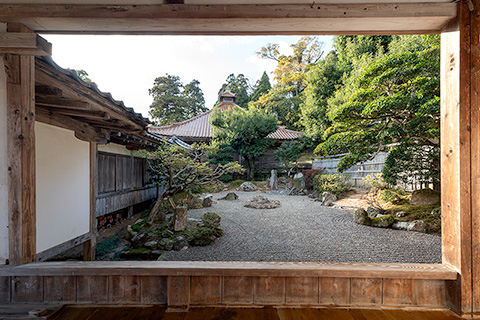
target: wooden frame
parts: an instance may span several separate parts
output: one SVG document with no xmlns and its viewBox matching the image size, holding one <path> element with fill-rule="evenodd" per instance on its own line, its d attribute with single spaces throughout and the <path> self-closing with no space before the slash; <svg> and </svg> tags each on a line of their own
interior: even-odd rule
<svg viewBox="0 0 480 320">
<path fill-rule="evenodd" d="M 480 125 L 479 95 L 480 87 L 479 71 L 480 0 L 460 0 L 460 3 L 415 3 L 411 1 L 400 1 L 396 10 L 396 4 L 344 5 L 321 5 L 317 12 L 309 5 L 285 6 L 257 5 L 235 6 L 225 5 L 205 7 L 184 4 L 147 6 L 38 5 L 0 5 L 0 21 L 8 22 L 15 21 L 22 22 L 38 31 L 69 33 L 189 34 L 343 34 L 442 33 L 442 128 L 441 160 L 442 164 L 443 266 L 436 266 L 449 271 L 447 276 L 435 272 L 435 279 L 423 279 L 428 274 L 416 268 L 389 277 L 393 265 L 384 265 L 384 269 L 372 271 L 369 276 L 361 277 L 363 264 L 351 264 L 339 273 L 331 273 L 318 265 L 307 264 L 314 269 L 305 272 L 282 263 L 270 265 L 260 272 L 258 263 L 243 265 L 230 275 L 224 270 L 226 263 L 213 263 L 204 275 L 200 262 L 185 263 L 169 269 L 166 262 L 154 271 L 162 274 L 148 280 L 130 273 L 142 271 L 138 265 L 132 264 L 114 271 L 120 264 L 92 263 L 84 275 L 78 264 L 74 273 L 67 265 L 29 265 L 12 268 L 0 268 L 0 286 L 13 294 L 3 300 L 7 302 L 51 301 L 45 298 L 51 291 L 42 288 L 53 288 L 49 272 L 56 272 L 64 277 L 65 283 L 76 283 L 76 297 L 85 297 L 93 301 L 108 294 L 110 302 L 118 302 L 120 296 L 129 297 L 131 303 L 151 300 L 152 284 L 157 283 L 168 296 L 165 301 L 173 307 L 187 307 L 192 303 L 204 305 L 219 302 L 228 304 L 240 299 L 242 303 L 258 305 L 311 302 L 315 286 L 325 288 L 334 287 L 343 293 L 340 300 L 325 296 L 317 298 L 318 303 L 351 304 L 438 307 L 448 306 L 460 314 L 480 316 Z M 33 189 L 19 189 L 20 181 L 28 187 L 34 186 L 26 174 L 31 169 L 34 147 L 31 143 L 31 103 L 27 101 L 19 112 L 26 112 L 27 118 L 25 123 L 11 121 L 11 130 L 24 130 L 25 134 L 11 135 L 9 157 L 24 159 L 20 167 L 11 166 L 11 195 L 22 204 L 21 208 L 11 207 L 11 230 L 26 230 L 34 224 Z M 13 263 L 31 262 L 32 239 L 24 233 L 24 237 L 14 236 L 11 240 Z M 27 98 L 31 96 L 32 79 L 27 73 L 20 77 L 26 81 L 22 88 Z M 428 292 L 434 286 L 444 303 L 431 303 Z M 240 284 L 254 290 L 236 294 L 228 290 Z M 15 89 L 9 89 L 9 106 L 21 97 Z M 96 291 L 88 289 L 92 283 L 106 283 L 106 287 Z M 14 66 L 16 57 L 6 55 L 7 64 Z M 26 295 L 20 289 L 26 286 L 37 289 Z M 419 280 L 436 282 L 427 286 L 414 284 Z M 19 61 L 28 65 L 29 58 L 22 56 Z M 18 120 L 18 115 L 13 112 L 8 116 Z M 25 218 L 18 220 L 17 212 Z M 14 139 L 21 137 L 19 144 Z M 349 285 L 345 286 L 346 277 Z"/>
</svg>

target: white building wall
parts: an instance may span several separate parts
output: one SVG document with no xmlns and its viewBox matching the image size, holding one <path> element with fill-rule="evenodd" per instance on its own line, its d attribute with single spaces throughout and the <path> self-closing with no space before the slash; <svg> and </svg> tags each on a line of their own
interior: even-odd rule
<svg viewBox="0 0 480 320">
<path fill-rule="evenodd" d="M 108 143 L 104 145 L 98 145 L 98 151 L 101 152 L 113 153 L 117 154 L 126 155 L 130 155 L 133 153 L 125 147 L 125 146 L 113 143 Z"/>
<path fill-rule="evenodd" d="M 8 178 L 7 171 L 8 173 L 7 160 L 7 110 L 6 87 L 6 78 L 2 56 L 0 54 L 0 265 L 5 263 L 5 262 L 8 257 Z M 3 24 L 0 24 L 0 32 L 1 30 Z"/>
<path fill-rule="evenodd" d="M 37 220 L 37 253 L 89 232 L 89 186 L 90 180 L 89 167 L 90 163 L 89 148 L 89 143 L 81 141 L 74 137 L 74 132 L 42 123 L 36 122 L 35 126 L 36 144 L 36 181 L 37 193 L 36 198 Z"/>
</svg>

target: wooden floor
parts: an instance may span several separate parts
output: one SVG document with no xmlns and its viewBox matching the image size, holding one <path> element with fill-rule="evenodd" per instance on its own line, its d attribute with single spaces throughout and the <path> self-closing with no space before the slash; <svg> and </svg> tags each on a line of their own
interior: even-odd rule
<svg viewBox="0 0 480 320">
<path fill-rule="evenodd" d="M 47 319 L 52 320 L 61 320 L 65 319 L 72 320 L 141 320 L 145 319 L 172 320 L 232 320 L 236 319 L 261 320 L 298 320 L 321 319 L 344 320 L 392 320 L 397 319 L 420 320 L 429 320 L 462 319 L 449 311 L 415 311 L 393 310 L 350 309 L 334 308 L 192 308 L 187 312 L 166 312 L 165 308 L 156 306 L 140 307 L 131 307 L 65 306 L 58 312 Z"/>
</svg>

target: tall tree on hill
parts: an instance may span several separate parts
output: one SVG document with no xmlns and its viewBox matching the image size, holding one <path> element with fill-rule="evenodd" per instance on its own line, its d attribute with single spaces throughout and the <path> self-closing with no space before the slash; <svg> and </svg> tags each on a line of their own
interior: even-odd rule
<svg viewBox="0 0 480 320">
<path fill-rule="evenodd" d="M 293 129 L 298 129 L 302 127 L 299 123 L 299 108 L 302 101 L 301 95 L 305 88 L 304 80 L 306 75 L 310 70 L 323 56 L 323 43 L 319 41 L 317 37 L 302 37 L 297 43 L 290 45 L 293 49 L 293 54 L 287 56 L 280 53 L 278 44 L 269 44 L 261 48 L 257 53 L 259 57 L 272 60 L 277 61 L 277 69 L 274 71 L 276 83 L 267 94 L 262 95 L 258 100 L 252 103 L 252 106 L 266 110 L 266 112 L 274 114 L 278 117 L 279 123 Z"/>
<path fill-rule="evenodd" d="M 250 100 L 250 87 L 249 80 L 243 74 L 239 74 L 236 76 L 232 73 L 227 77 L 226 81 L 219 90 L 219 94 L 224 92 L 228 89 L 231 92 L 237 94 L 236 104 L 243 108 L 248 108 L 248 104 Z"/>
<path fill-rule="evenodd" d="M 258 100 L 262 95 L 268 93 L 268 92 L 271 88 L 271 84 L 268 76 L 266 72 L 264 71 L 261 78 L 256 82 L 255 88 L 251 97 L 251 101 L 253 102 Z"/>
<path fill-rule="evenodd" d="M 218 143 L 227 143 L 234 151 L 242 156 L 245 160 L 248 178 L 254 180 L 254 168 L 255 158 L 264 154 L 265 152 L 273 143 L 272 139 L 267 138 L 268 134 L 275 132 L 278 128 L 276 124 L 277 120 L 274 115 L 268 114 L 261 110 L 253 108 L 245 109 L 236 108 L 230 112 L 222 112 L 218 109 L 214 109 L 211 118 L 211 123 L 214 128 L 213 133 L 214 140 Z"/>
<path fill-rule="evenodd" d="M 180 122 L 188 119 L 198 114 L 207 110 L 205 107 L 203 93 L 199 86 L 199 82 L 194 80 L 185 87 L 178 76 L 166 74 L 165 76 L 157 77 L 154 82 L 154 86 L 148 92 L 153 98 L 149 113 L 158 125 L 166 125 L 172 123 Z"/>
</svg>

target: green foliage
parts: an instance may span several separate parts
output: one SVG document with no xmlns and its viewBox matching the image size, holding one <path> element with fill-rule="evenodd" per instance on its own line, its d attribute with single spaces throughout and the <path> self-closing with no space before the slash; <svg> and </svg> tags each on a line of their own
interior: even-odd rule
<svg viewBox="0 0 480 320">
<path fill-rule="evenodd" d="M 330 192 L 336 196 L 340 196 L 351 189 L 347 182 L 349 178 L 347 175 L 335 174 L 321 174 L 315 176 L 314 179 L 313 185 L 316 191 L 320 193 L 326 192 Z"/>
<path fill-rule="evenodd" d="M 208 245 L 212 243 L 219 237 L 223 237 L 223 231 L 220 227 L 221 218 L 218 214 L 211 212 L 204 213 L 201 218 L 203 224 L 199 227 L 188 231 L 188 240 L 190 245 L 197 246 L 204 246 Z"/>
<path fill-rule="evenodd" d="M 80 78 L 85 82 L 91 83 L 92 81 L 89 76 L 89 75 L 85 70 L 81 69 L 79 70 L 75 70 Z"/>
<path fill-rule="evenodd" d="M 393 41 L 391 53 L 379 55 L 368 64 L 359 64 L 354 79 L 350 84 L 351 94 L 339 104 L 330 109 L 329 114 L 333 124 L 324 134 L 325 141 L 317 146 L 315 153 L 320 155 L 350 152 L 339 162 L 338 169 L 342 171 L 357 163 L 371 159 L 378 152 L 384 150 L 386 145 L 395 143 L 396 145 L 389 156 L 383 173 L 385 181 L 392 184 L 417 174 L 427 179 L 437 179 L 438 167 L 438 157 L 433 155 L 438 152 L 439 140 L 439 36 L 425 36 L 413 38 L 402 36 Z M 413 51 L 402 49 L 416 47 L 419 51 Z"/>
<path fill-rule="evenodd" d="M 263 154 L 273 143 L 272 139 L 267 138 L 267 135 L 277 130 L 276 121 L 275 116 L 267 114 L 261 110 L 253 108 L 245 109 L 236 108 L 229 112 L 222 112 L 218 109 L 214 109 L 210 119 L 211 123 L 214 128 L 213 133 L 213 139 L 219 143 L 229 144 L 233 151 L 239 154 L 245 158 L 248 175 L 249 179 L 254 179 L 254 162 L 255 158 Z"/>
<path fill-rule="evenodd" d="M 399 204 L 404 203 L 409 201 L 404 197 L 405 193 L 403 190 L 389 189 L 383 189 L 378 192 L 378 197 L 382 200 L 386 202 L 389 202 L 393 204 Z"/>
<path fill-rule="evenodd" d="M 276 159 L 280 161 L 285 167 L 289 168 L 289 173 L 293 169 L 294 165 L 303 154 L 304 146 L 302 142 L 296 141 L 284 141 L 278 149 L 274 151 L 274 155 Z"/>
<path fill-rule="evenodd" d="M 236 104 L 243 108 L 248 108 L 248 104 L 250 101 L 250 97 L 249 93 L 250 89 L 249 80 L 242 74 L 238 74 L 236 77 L 234 74 L 230 74 L 227 78 L 225 83 L 223 84 L 218 93 L 220 94 L 224 92 L 228 89 L 231 93 L 237 94 L 236 100 Z"/>
<path fill-rule="evenodd" d="M 178 76 L 166 74 L 165 76 L 158 77 L 155 79 L 153 87 L 149 89 L 149 93 L 153 98 L 149 113 L 156 121 L 158 125 L 166 125 L 172 123 L 180 122 L 188 119 L 208 110 L 205 106 L 204 96 L 202 91 L 199 87 L 199 80 L 193 80 L 185 86 L 183 84 Z"/>
<path fill-rule="evenodd" d="M 229 184 L 230 186 L 234 187 L 238 187 L 243 183 L 247 181 L 245 180 L 238 179 L 238 180 L 231 181 Z"/>
<path fill-rule="evenodd" d="M 228 174 L 226 174 L 222 175 L 219 179 L 221 181 L 225 183 L 232 181 L 232 175 Z"/>
<path fill-rule="evenodd" d="M 381 174 L 377 174 L 373 175 L 368 175 L 362 179 L 362 181 L 370 185 L 374 188 L 382 190 L 382 189 L 386 189 L 388 186 L 385 182 Z"/>
<path fill-rule="evenodd" d="M 107 254 L 113 251 L 114 251 L 114 249 L 118 247 L 119 243 L 120 240 L 118 236 L 113 236 L 101 242 L 97 243 L 96 248 L 96 256 L 99 257 L 105 256 Z"/>
<path fill-rule="evenodd" d="M 221 218 L 218 214 L 212 212 L 208 212 L 204 214 L 203 214 L 201 218 L 202 224 L 204 227 L 209 228 L 213 230 L 216 237 L 220 237 L 223 236 L 223 230 L 220 228 Z"/>
<path fill-rule="evenodd" d="M 257 101 L 262 95 L 267 93 L 271 88 L 271 86 L 269 78 L 266 72 L 264 71 L 261 78 L 258 80 L 256 84 L 250 101 Z"/>
<path fill-rule="evenodd" d="M 228 143 L 216 141 L 214 140 L 211 144 L 214 148 L 209 152 L 207 154 L 208 161 L 212 164 L 225 164 L 229 162 L 233 161 L 233 154 L 235 151 Z"/>
</svg>

